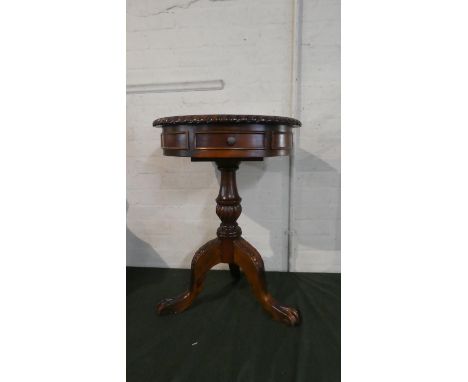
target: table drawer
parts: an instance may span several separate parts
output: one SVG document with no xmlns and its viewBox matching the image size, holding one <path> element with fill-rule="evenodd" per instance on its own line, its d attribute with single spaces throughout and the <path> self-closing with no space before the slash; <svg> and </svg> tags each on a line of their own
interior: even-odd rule
<svg viewBox="0 0 468 382">
<path fill-rule="evenodd" d="M 197 132 L 195 135 L 195 149 L 245 149 L 243 150 L 261 149 L 265 149 L 265 133 L 261 132 L 240 133 L 238 132 L 234 133 L 226 132 Z"/>
<path fill-rule="evenodd" d="M 163 132 L 161 135 L 161 147 L 164 149 L 189 149 L 188 133 L 185 131 L 177 131 L 175 132 Z"/>
</svg>

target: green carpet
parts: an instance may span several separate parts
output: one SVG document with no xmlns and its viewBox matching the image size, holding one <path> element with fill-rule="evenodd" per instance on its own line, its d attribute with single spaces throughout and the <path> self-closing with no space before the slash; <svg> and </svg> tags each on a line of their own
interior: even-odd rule
<svg viewBox="0 0 468 382">
<path fill-rule="evenodd" d="M 280 302 L 297 307 L 301 311 L 302 321 L 300 327 L 288 327 L 270 318 L 253 296 L 244 277 L 235 284 L 228 271 L 209 271 L 204 285 L 204 289 L 190 309 L 178 315 L 156 316 L 155 304 L 163 298 L 177 295 L 186 289 L 190 276 L 190 270 L 143 268 L 129 268 L 127 270 L 127 382 L 169 382 L 184 381 L 207 382 L 269 382 L 280 381 L 335 382 L 340 380 L 340 274 L 268 272 L 266 277 L 271 294 Z"/>
</svg>

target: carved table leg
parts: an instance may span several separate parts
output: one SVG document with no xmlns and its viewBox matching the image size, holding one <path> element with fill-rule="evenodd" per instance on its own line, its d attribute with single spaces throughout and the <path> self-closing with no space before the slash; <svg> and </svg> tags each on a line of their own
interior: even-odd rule
<svg viewBox="0 0 468 382">
<path fill-rule="evenodd" d="M 265 310 L 271 314 L 273 318 L 291 326 L 299 325 L 300 321 L 299 311 L 294 308 L 285 306 L 279 303 L 268 293 L 266 284 L 263 260 L 257 250 L 243 238 L 239 238 L 234 241 L 234 260 L 242 268 L 249 283 L 255 295 Z"/>
<path fill-rule="evenodd" d="M 192 260 L 191 271 L 191 280 L 189 290 L 177 297 L 165 299 L 158 304 L 157 309 L 159 314 L 179 313 L 188 308 L 196 297 L 201 291 L 203 282 L 209 269 L 219 263 L 227 263 L 232 276 L 236 279 L 240 278 L 240 267 L 244 272 L 246 277 L 251 286 L 253 291 L 265 310 L 269 312 L 275 319 L 292 326 L 299 324 L 300 318 L 298 310 L 279 304 L 267 291 L 263 261 L 256 249 L 241 237 L 242 232 L 237 222 L 242 210 L 240 197 L 237 190 L 235 173 L 238 168 L 239 161 L 226 159 L 216 162 L 221 173 L 221 178 L 219 194 L 216 200 L 216 212 L 222 222 L 217 231 L 217 239 L 211 240 L 199 249 Z"/>
<path fill-rule="evenodd" d="M 157 306 L 157 311 L 159 315 L 180 313 L 188 308 L 199 293 L 201 292 L 206 274 L 211 268 L 220 262 L 219 239 L 213 239 L 205 244 L 197 251 L 192 260 L 191 267 L 191 279 L 189 289 L 180 295 L 174 298 L 167 298 L 161 301 Z"/>
<path fill-rule="evenodd" d="M 234 263 L 229 263 L 229 266 L 230 272 L 233 278 L 236 280 L 240 279 L 241 275 L 239 266 Z"/>
</svg>

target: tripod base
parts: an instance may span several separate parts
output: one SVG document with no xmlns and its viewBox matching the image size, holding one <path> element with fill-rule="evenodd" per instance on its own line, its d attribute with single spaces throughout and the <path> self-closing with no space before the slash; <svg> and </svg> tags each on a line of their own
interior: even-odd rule
<svg viewBox="0 0 468 382">
<path fill-rule="evenodd" d="M 189 308 L 202 289 L 204 280 L 208 271 L 214 266 L 220 263 L 228 263 L 232 277 L 239 279 L 241 267 L 251 287 L 253 292 L 263 307 L 273 318 L 286 324 L 292 326 L 298 325 L 300 321 L 299 311 L 291 307 L 284 306 L 279 303 L 268 293 L 267 288 L 263 261 L 259 253 L 254 247 L 241 237 L 235 238 L 219 238 L 211 240 L 201 247 L 195 254 L 192 260 L 191 267 L 191 277 L 189 289 L 180 295 L 174 298 L 167 298 L 161 301 L 157 306 L 157 311 L 159 315 L 180 313 Z"/>
</svg>

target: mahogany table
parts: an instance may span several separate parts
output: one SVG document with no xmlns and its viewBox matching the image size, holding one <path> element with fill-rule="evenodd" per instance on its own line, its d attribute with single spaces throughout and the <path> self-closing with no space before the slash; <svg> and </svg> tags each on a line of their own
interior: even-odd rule
<svg viewBox="0 0 468 382">
<path fill-rule="evenodd" d="M 242 269 L 255 295 L 263 307 L 275 319 L 292 326 L 299 324 L 300 316 L 297 309 L 280 304 L 268 293 L 263 261 L 258 251 L 241 236 L 242 232 L 236 221 L 241 213 L 241 199 L 237 191 L 236 172 L 241 161 L 252 160 L 263 160 L 263 157 L 288 156 L 292 148 L 292 129 L 301 125 L 300 121 L 291 118 L 272 116 L 246 115 L 190 115 L 162 118 L 153 121 L 153 126 L 162 127 L 161 146 L 165 156 L 191 157 L 191 161 L 215 161 L 221 173 L 220 190 L 217 198 L 216 212 L 221 221 L 216 238 L 203 245 L 194 255 L 191 265 L 191 277 L 189 289 L 177 297 L 164 299 L 156 306 L 159 314 L 170 314 L 182 312 L 188 308 L 200 292 L 207 272 L 214 266 L 220 263 L 227 263 L 233 277 L 238 279 Z"/>
</svg>

